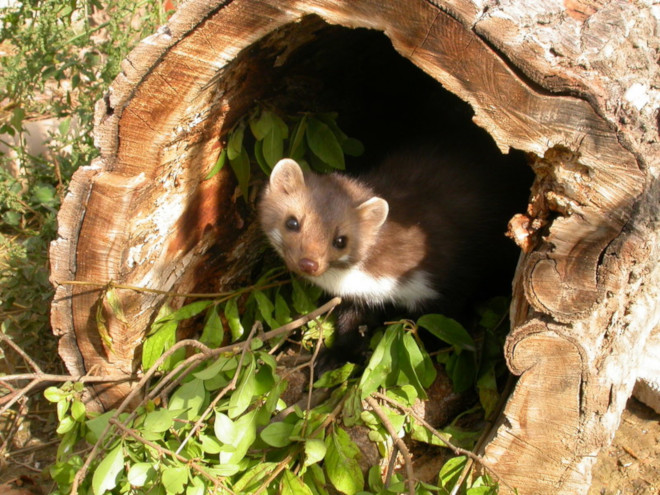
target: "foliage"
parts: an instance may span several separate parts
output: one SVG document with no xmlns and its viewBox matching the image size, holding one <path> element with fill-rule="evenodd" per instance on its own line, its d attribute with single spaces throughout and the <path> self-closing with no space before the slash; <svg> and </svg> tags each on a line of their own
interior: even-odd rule
<svg viewBox="0 0 660 495">
<path fill-rule="evenodd" d="M 337 113 L 323 113 L 280 116 L 276 111 L 265 107 L 257 106 L 246 118 L 241 120 L 229 133 L 226 146 L 207 178 L 213 177 L 225 164 L 227 159 L 235 175 L 242 195 L 248 198 L 248 187 L 252 173 L 252 164 L 256 164 L 267 177 L 277 162 L 284 157 L 292 158 L 298 162 L 303 169 L 324 173 L 345 169 L 345 155 L 360 156 L 364 151 L 363 145 L 357 139 L 348 137 L 337 125 Z"/>
<path fill-rule="evenodd" d="M 403 434 L 421 442 L 472 449 L 479 434 L 452 423 L 436 436 L 409 409 L 418 400 L 423 399 L 436 374 L 436 366 L 416 336 L 422 326 L 429 327 L 450 346 L 440 355 L 445 362 L 464 354 L 487 371 L 496 366 L 457 322 L 437 315 L 427 315 L 416 321 L 397 322 L 384 329 L 380 339 L 374 339 L 373 355 L 362 373 L 351 363 L 329 372 L 310 385 L 312 396 L 324 398 L 318 401 L 285 402 L 289 371 L 279 366 L 274 354 L 286 337 L 243 331 L 259 322 L 272 329 L 291 323 L 293 315 L 310 313 L 318 305 L 319 289 L 268 273 L 253 286 L 214 300 L 195 301 L 175 311 L 161 311 L 144 346 L 152 346 L 143 363 L 158 368 L 180 384 L 168 393 L 150 394 L 132 415 L 110 411 L 99 416 L 86 413 L 82 404 L 80 383 L 48 388 L 45 396 L 56 404 L 62 440 L 51 474 L 60 487 L 58 493 L 69 493 L 75 474 L 86 460 L 74 447 L 83 440 L 101 445 L 105 453 L 94 460 L 79 489 L 84 493 L 220 493 L 325 494 L 330 484 L 340 493 L 389 494 L 408 493 L 404 479 L 396 473 L 386 488 L 376 465 L 365 478 L 359 465 L 360 451 L 350 433 L 354 427 L 368 428 L 370 438 L 385 459 L 392 454 L 392 434 Z M 156 361 L 174 343 L 171 337 L 180 323 L 205 313 L 202 338 L 212 349 L 221 345 L 227 324 L 230 342 L 248 341 L 241 348 L 228 346 L 185 367 L 190 358 L 178 351 Z M 467 459 L 457 456 L 441 469 L 436 486 L 417 482 L 416 493 L 449 493 L 458 479 Z M 502 317 L 502 301 L 495 300 L 481 310 L 484 331 L 493 337 Z M 496 493 L 496 486 L 488 476 L 476 477 L 459 492 L 472 495 Z M 318 335 L 319 325 L 330 331 L 333 325 L 326 315 L 309 322 L 302 332 Z M 365 399 L 383 396 L 379 412 L 366 406 Z M 471 387 L 479 384 L 480 371 L 472 373 Z M 151 390 L 162 390 L 167 384 L 155 383 Z M 236 319 L 235 307 L 241 307 L 241 315 Z"/>
<path fill-rule="evenodd" d="M 54 345 L 48 329 L 47 302 L 52 296 L 52 289 L 48 281 L 47 247 L 55 235 L 56 213 L 71 176 L 79 166 L 88 164 L 97 154 L 92 137 L 93 109 L 119 71 L 119 64 L 133 45 L 165 20 L 160 2 L 150 0 L 137 3 L 127 0 L 112 2 L 73 0 L 64 2 L 57 0 L 29 0 L 0 10 L 0 141 L 10 153 L 0 153 L 0 303 L 0 320 L 4 321 L 2 330 L 13 335 L 20 335 L 26 348 L 39 344 L 45 349 Z M 28 145 L 28 122 L 44 118 L 55 118 L 60 123 L 52 128 L 46 156 L 31 155 Z"/>
</svg>

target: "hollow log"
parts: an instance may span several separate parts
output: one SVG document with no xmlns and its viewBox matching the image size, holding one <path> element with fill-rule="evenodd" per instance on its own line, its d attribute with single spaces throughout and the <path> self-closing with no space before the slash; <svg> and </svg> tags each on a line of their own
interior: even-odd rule
<svg viewBox="0 0 660 495">
<path fill-rule="evenodd" d="M 520 378 L 483 453 L 485 462 L 522 494 L 584 493 L 590 482 L 590 470 L 599 450 L 610 442 L 634 384 L 647 339 L 660 322 L 659 242 L 658 223 L 660 151 L 658 143 L 658 13 L 641 1 L 567 0 L 563 2 L 507 1 L 486 4 L 475 0 L 190 0 L 166 24 L 131 52 L 105 98 L 97 103 L 95 137 L 101 156 L 76 172 L 59 215 L 58 237 L 51 246 L 52 281 L 56 288 L 51 317 L 62 357 L 72 374 L 134 373 L 145 333 L 166 296 L 116 288 L 128 324 L 98 306 L 103 284 L 130 285 L 165 291 L 220 291 L 244 282 L 260 252 L 256 250 L 257 226 L 234 194 L 235 182 L 227 167 L 211 180 L 203 180 L 218 158 L 223 137 L 257 100 L 278 97 L 283 103 L 308 98 L 324 107 L 335 104 L 352 128 L 378 129 L 379 139 L 396 139 L 423 105 L 394 55 L 428 78 L 437 90 L 454 95 L 471 107 L 473 123 L 487 131 L 503 153 L 512 148 L 528 152 L 535 177 L 528 208 L 513 220 L 511 230 L 523 249 L 513 282 L 512 327 L 505 351 L 510 369 Z M 130 384 L 94 388 L 97 407 L 111 407 L 128 393 Z M 105 316 L 111 346 L 101 338 L 95 321 L 100 310 Z M 385 84 L 392 77 L 399 93 Z"/>
</svg>

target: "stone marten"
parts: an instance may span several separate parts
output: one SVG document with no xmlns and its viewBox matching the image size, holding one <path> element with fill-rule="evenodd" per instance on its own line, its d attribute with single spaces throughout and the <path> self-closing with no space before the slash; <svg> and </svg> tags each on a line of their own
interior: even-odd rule
<svg viewBox="0 0 660 495">
<path fill-rule="evenodd" d="M 343 301 L 339 308 L 335 344 L 324 356 L 323 368 L 358 358 L 367 341 L 357 331 L 358 325 L 380 325 L 393 311 L 411 318 L 425 312 L 439 312 L 459 319 L 469 304 L 492 288 L 508 292 L 518 249 L 504 235 L 509 217 L 524 208 L 530 182 L 525 168 L 511 166 L 507 157 L 501 155 L 485 159 L 479 150 L 449 150 L 423 145 L 391 154 L 377 167 L 356 178 L 337 173 L 322 175 L 305 171 L 292 159 L 284 159 L 277 163 L 263 192 L 258 207 L 259 221 L 270 242 L 289 268 Z"/>
</svg>

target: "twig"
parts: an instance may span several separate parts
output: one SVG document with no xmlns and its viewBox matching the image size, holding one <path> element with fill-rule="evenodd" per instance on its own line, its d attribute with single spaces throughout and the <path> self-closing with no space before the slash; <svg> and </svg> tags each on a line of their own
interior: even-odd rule
<svg viewBox="0 0 660 495">
<path fill-rule="evenodd" d="M 13 397 L 7 401 L 7 402 L 0 410 L 0 416 L 23 397 L 25 397 L 31 389 L 35 388 L 40 382 L 38 379 L 33 380 L 26 386 L 20 390 L 13 393 Z"/>
<path fill-rule="evenodd" d="M 373 410 L 375 414 L 379 417 L 383 425 L 388 432 L 396 446 L 401 453 L 404 459 L 404 464 L 406 469 L 407 477 L 408 493 L 411 495 L 415 495 L 415 477 L 412 462 L 412 458 L 407 447 L 394 428 L 386 414 L 372 397 L 367 397 L 365 400 Z"/>
<path fill-rule="evenodd" d="M 424 419 L 411 409 L 399 403 L 383 394 L 375 391 L 372 395 L 381 399 L 391 404 L 412 417 L 423 426 L 427 428 L 430 432 L 444 443 L 450 449 L 457 455 L 463 455 L 476 462 L 491 473 L 508 488 L 512 491 L 514 491 L 513 487 L 507 484 L 499 474 L 492 468 L 486 465 L 480 457 L 472 452 L 454 445 L 450 441 L 434 428 Z"/>
<path fill-rule="evenodd" d="M 16 351 L 37 373 L 42 373 L 42 371 L 38 364 L 21 348 L 3 333 L 0 333 L 0 340 L 6 343 Z"/>
<path fill-rule="evenodd" d="M 211 481 L 216 489 L 220 484 L 217 479 L 202 468 L 199 464 L 155 443 L 144 438 L 135 430 L 127 427 L 123 424 L 115 419 L 110 419 L 109 423 L 115 426 L 124 433 L 130 436 L 140 442 L 154 449 L 160 454 L 164 456 L 169 456 L 176 459 L 181 462 L 187 464 L 208 480 Z"/>
<path fill-rule="evenodd" d="M 58 285 L 64 285 L 90 287 L 94 287 L 100 289 L 108 287 L 158 295 L 166 295 L 174 297 L 195 298 L 208 298 L 210 299 L 228 297 L 232 298 L 241 294 L 255 290 L 263 290 L 288 284 L 289 280 L 269 283 L 262 285 L 253 285 L 241 288 L 235 291 L 212 293 L 182 293 L 142 287 L 128 284 L 120 284 L 112 281 L 104 283 L 100 282 L 71 280 L 55 282 Z"/>
<path fill-rule="evenodd" d="M 42 382 L 65 382 L 69 381 L 73 382 L 92 383 L 117 382 L 137 380 L 138 376 L 121 374 L 113 375 L 100 375 L 96 376 L 84 375 L 62 375 L 43 373 L 31 373 L 8 375 L 0 376 L 0 383 L 4 382 L 30 380 L 38 380 Z"/>
</svg>

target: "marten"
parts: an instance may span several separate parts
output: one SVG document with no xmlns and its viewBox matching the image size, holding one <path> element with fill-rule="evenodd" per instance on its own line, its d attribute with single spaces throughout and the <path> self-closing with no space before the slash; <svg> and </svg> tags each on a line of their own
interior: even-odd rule
<svg viewBox="0 0 660 495">
<path fill-rule="evenodd" d="M 281 159 L 273 169 L 258 205 L 258 214 L 262 229 L 289 269 L 317 285 L 330 295 L 341 297 L 334 345 L 323 353 L 321 368 L 327 369 L 346 361 L 357 361 L 369 341 L 357 328 L 373 328 L 395 313 L 411 317 L 434 311 L 460 319 L 472 303 L 495 290 L 510 292 L 510 282 L 518 254 L 515 244 L 505 237 L 507 221 L 524 206 L 529 186 L 527 171 L 508 163 L 509 159 L 502 154 L 488 155 L 477 149 L 442 148 L 431 145 L 417 145 L 391 154 L 378 166 L 355 178 L 339 173 L 323 175 L 305 171 L 292 159 Z"/>
</svg>

